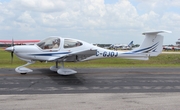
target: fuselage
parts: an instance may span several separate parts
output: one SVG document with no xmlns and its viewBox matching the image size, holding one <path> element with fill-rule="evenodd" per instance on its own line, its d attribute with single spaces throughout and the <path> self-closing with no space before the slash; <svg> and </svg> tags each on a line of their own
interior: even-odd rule
<svg viewBox="0 0 180 110">
<path fill-rule="evenodd" d="M 85 59 L 82 61 L 96 59 L 100 58 L 119 57 L 126 58 L 130 58 L 134 59 L 134 57 L 131 53 L 132 52 L 123 52 L 111 50 L 106 49 L 98 47 L 86 42 L 80 40 L 69 38 L 54 37 L 50 37 L 50 38 L 45 39 L 33 45 L 23 45 L 10 47 L 5 50 L 13 51 L 21 60 L 30 61 L 52 61 L 55 59 L 56 59 L 60 58 L 64 56 L 68 56 L 69 54 L 79 52 L 77 51 L 90 50 L 97 50 L 96 54 L 89 57 Z M 142 55 L 136 55 L 135 57 L 142 57 Z M 52 47 L 55 45 L 56 45 L 56 47 Z"/>
</svg>

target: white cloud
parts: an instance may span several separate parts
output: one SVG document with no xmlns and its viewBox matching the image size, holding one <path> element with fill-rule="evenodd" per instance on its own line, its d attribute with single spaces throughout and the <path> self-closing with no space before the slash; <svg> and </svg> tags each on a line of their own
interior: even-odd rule
<svg viewBox="0 0 180 110">
<path fill-rule="evenodd" d="M 172 2 L 170 2 L 170 5 L 173 6 L 180 7 L 180 1 L 179 0 L 175 0 Z"/>
<path fill-rule="evenodd" d="M 44 12 L 51 12 L 60 11 L 64 9 L 65 8 L 65 4 L 63 0 L 12 0 L 9 5 L 12 9 L 27 10 L 35 11 Z"/>
<path fill-rule="evenodd" d="M 25 22 L 30 24 L 33 23 L 31 24 L 35 23 L 35 21 L 31 16 L 29 12 L 25 11 L 26 12 L 22 13 L 23 14 L 18 17 L 19 22 Z"/>
<path fill-rule="evenodd" d="M 166 28 L 171 29 L 176 31 L 180 31 L 180 15 L 175 13 L 167 13 L 163 15 L 162 18 L 161 22 L 163 22 L 161 24 Z"/>
<path fill-rule="evenodd" d="M 134 39 L 139 43 L 142 39 L 142 37 L 135 38 L 136 36 L 140 36 L 141 32 L 151 30 L 161 29 L 165 29 L 179 31 L 180 24 L 179 21 L 180 16 L 179 12 L 174 10 L 178 8 L 179 4 L 180 4 L 178 0 L 150 0 L 146 1 L 142 0 L 120 0 L 113 4 L 105 4 L 104 0 L 47 0 L 11 0 L 10 2 L 2 3 L 0 5 L 0 31 L 2 35 L 7 39 L 10 35 L 11 31 L 22 39 L 27 35 L 32 38 L 41 39 L 44 37 L 47 37 L 47 35 L 56 35 L 72 37 L 84 40 L 91 42 L 110 43 L 125 43 L 130 41 Z M 4 30 L 6 26 L 6 30 L 9 30 L 9 32 L 5 31 Z M 120 41 L 121 38 L 125 41 Z M 34 34 L 27 34 L 29 32 Z M 171 34 L 177 36 L 179 35 Z M 136 4 L 133 3 L 136 2 Z"/>
</svg>

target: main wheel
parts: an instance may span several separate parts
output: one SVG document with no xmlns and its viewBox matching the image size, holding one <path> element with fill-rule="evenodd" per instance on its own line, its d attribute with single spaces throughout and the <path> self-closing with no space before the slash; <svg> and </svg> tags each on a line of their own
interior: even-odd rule
<svg viewBox="0 0 180 110">
<path fill-rule="evenodd" d="M 19 73 L 22 75 L 26 75 L 28 73 Z"/>
</svg>

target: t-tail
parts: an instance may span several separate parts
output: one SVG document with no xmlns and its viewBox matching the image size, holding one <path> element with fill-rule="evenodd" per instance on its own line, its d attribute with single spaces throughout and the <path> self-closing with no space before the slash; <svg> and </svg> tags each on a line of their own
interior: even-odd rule
<svg viewBox="0 0 180 110">
<path fill-rule="evenodd" d="M 158 33 L 171 33 L 171 31 L 169 31 L 161 30 L 161 31 L 145 32 L 141 34 L 145 35 L 145 38 L 143 42 L 140 46 L 140 47 L 136 49 L 129 52 L 130 53 L 134 54 L 138 53 L 136 54 L 143 53 L 148 53 L 150 57 L 151 56 L 155 56 L 159 55 L 162 51 L 163 47 L 163 36 Z"/>
<path fill-rule="evenodd" d="M 84 60 L 84 61 L 87 60 L 101 58 L 103 58 L 116 57 L 128 59 L 143 60 L 148 60 L 150 56 L 155 56 L 159 55 L 162 51 L 163 47 L 163 36 L 158 33 L 171 33 L 170 31 L 166 31 L 162 30 L 162 31 L 144 32 L 143 35 L 145 35 L 145 39 L 144 40 L 140 46 L 140 47 L 137 48 L 130 51 L 125 52 L 123 51 L 115 51 L 111 50 L 103 49 L 99 47 L 96 47 L 97 51 L 97 54 Z"/>
</svg>

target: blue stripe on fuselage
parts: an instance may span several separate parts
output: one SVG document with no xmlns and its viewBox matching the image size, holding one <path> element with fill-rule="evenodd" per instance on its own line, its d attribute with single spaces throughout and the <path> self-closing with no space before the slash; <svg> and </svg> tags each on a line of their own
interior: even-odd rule
<svg viewBox="0 0 180 110">
<path fill-rule="evenodd" d="M 132 54 L 145 51 L 151 51 L 151 50 L 156 48 L 158 45 L 158 41 L 157 43 L 149 47 L 142 49 L 130 52 L 126 53 L 123 54 Z"/>
<path fill-rule="evenodd" d="M 42 56 L 51 56 L 59 54 L 68 54 L 72 52 L 59 52 L 57 53 L 47 53 L 35 54 L 29 54 L 29 55 Z"/>
</svg>

